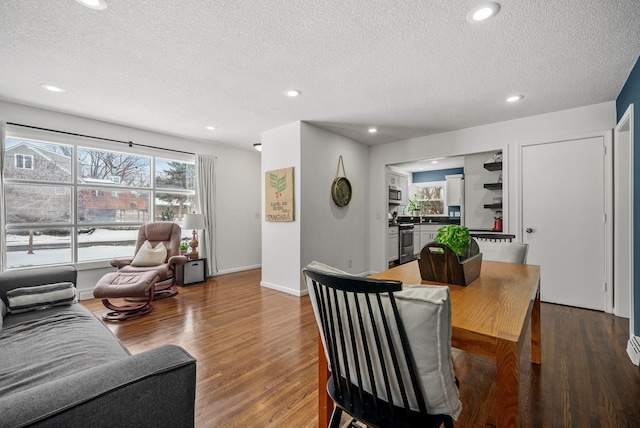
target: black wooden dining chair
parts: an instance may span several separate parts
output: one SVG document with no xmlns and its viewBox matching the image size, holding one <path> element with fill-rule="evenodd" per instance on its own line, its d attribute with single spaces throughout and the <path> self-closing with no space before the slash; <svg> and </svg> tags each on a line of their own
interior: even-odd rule
<svg viewBox="0 0 640 428">
<path fill-rule="evenodd" d="M 402 283 L 398 281 L 381 280 L 330 273 L 309 266 L 302 271 L 306 278 L 312 303 L 331 372 L 327 385 L 329 395 L 336 405 L 331 416 L 329 427 L 338 428 L 344 411 L 354 419 L 369 426 L 382 427 L 439 427 L 444 423 L 446 428 L 454 426 L 450 415 L 432 415 L 427 410 L 419 376 L 407 334 L 393 293 L 402 290 Z"/>
</svg>

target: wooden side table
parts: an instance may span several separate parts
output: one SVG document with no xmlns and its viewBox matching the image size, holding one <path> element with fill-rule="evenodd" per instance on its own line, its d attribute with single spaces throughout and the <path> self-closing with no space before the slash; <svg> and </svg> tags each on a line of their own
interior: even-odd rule
<svg viewBox="0 0 640 428">
<path fill-rule="evenodd" d="M 207 277 L 206 258 L 201 258 L 189 260 L 185 264 L 176 266 L 176 276 L 177 284 L 185 286 L 206 282 Z"/>
</svg>

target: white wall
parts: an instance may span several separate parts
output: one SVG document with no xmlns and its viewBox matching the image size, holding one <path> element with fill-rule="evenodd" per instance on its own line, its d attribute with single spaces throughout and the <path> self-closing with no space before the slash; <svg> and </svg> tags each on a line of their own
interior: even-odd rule
<svg viewBox="0 0 640 428">
<path fill-rule="evenodd" d="M 302 295 L 302 288 L 300 282 L 300 256 L 301 228 L 300 224 L 301 186 L 300 182 L 301 166 L 300 122 L 296 122 L 262 133 L 261 199 L 262 215 L 262 276 L 261 285 L 298 296 Z M 294 222 L 264 222 L 265 184 L 264 179 L 266 171 L 294 167 Z"/>
<path fill-rule="evenodd" d="M 218 159 L 216 175 L 217 185 L 216 194 L 217 216 L 216 227 L 217 233 L 216 241 L 219 274 L 256 267 L 261 265 L 260 252 L 260 220 L 255 217 L 260 210 L 260 154 L 252 150 L 240 150 L 221 144 L 187 139 L 51 111 L 8 102 L 0 100 L 0 121 L 12 122 L 33 126 L 124 141 L 131 141 L 135 144 L 139 144 L 198 153 L 215 155 Z M 98 262 L 84 263 L 78 265 L 79 274 L 78 285 L 82 298 L 89 298 L 96 281 L 105 273 L 113 270 L 106 261 Z M 121 147 L 117 142 L 114 148 Z"/>
<path fill-rule="evenodd" d="M 306 123 L 297 122 L 262 133 L 262 179 L 267 171 L 294 166 L 295 221 L 291 222 L 263 222 L 262 285 L 271 288 L 299 296 L 307 293 L 300 270 L 314 259 L 353 273 L 365 273 L 368 269 L 368 226 L 366 220 L 366 212 L 368 205 L 368 146 Z M 346 174 L 352 186 L 353 194 L 351 203 L 346 207 L 340 208 L 335 205 L 331 197 L 331 186 L 336 176 L 339 155 L 343 156 Z M 264 205 L 264 193 L 261 200 Z"/>
<path fill-rule="evenodd" d="M 217 155 L 216 164 L 216 250 L 218 273 L 221 274 L 261 267 L 261 209 L 260 198 L 262 193 L 260 167 L 261 161 L 260 153 L 254 150 L 240 150 L 222 146 L 215 148 L 213 154 Z"/>
<path fill-rule="evenodd" d="M 355 274 L 366 273 L 369 268 L 367 211 L 368 207 L 368 185 L 369 147 L 365 145 L 309 124 L 302 123 L 302 157 L 301 236 L 301 268 L 316 260 Z M 351 202 L 345 207 L 337 207 L 331 198 L 331 185 L 336 177 L 339 155 L 342 155 L 347 178 L 350 182 L 353 194 Z"/>
<path fill-rule="evenodd" d="M 513 165 L 518 165 L 518 145 L 525 142 L 564 137 L 587 132 L 611 129 L 615 126 L 616 116 L 614 101 L 599 104 L 475 127 L 429 136 L 416 138 L 372 147 L 370 155 L 370 208 L 368 218 L 369 222 L 371 271 L 380 271 L 386 268 L 386 218 L 385 165 L 435 157 L 462 155 L 502 149 L 508 165 L 503 172 L 507 181 L 503 196 L 508 202 L 508 206 L 504 213 L 510 217 L 504 221 L 510 228 L 519 226 L 515 218 L 519 213 L 517 203 L 519 197 L 517 186 L 510 186 L 509 182 L 516 182 L 518 171 Z"/>
</svg>

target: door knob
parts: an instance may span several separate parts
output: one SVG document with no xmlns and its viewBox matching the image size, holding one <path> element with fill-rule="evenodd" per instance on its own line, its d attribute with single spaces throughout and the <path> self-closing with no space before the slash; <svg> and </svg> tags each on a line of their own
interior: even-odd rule
<svg viewBox="0 0 640 428">
<path fill-rule="evenodd" d="M 533 231 L 533 229 L 531 228 L 527 228 L 525 229 L 526 233 L 532 233 Z"/>
</svg>

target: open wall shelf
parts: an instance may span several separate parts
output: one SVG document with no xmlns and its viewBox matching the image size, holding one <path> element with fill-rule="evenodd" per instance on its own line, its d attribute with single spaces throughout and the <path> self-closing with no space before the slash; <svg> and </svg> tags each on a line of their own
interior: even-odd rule
<svg viewBox="0 0 640 428">
<path fill-rule="evenodd" d="M 486 189 L 493 190 L 502 190 L 503 186 L 503 183 L 501 182 L 499 183 L 488 183 L 484 184 L 484 188 Z"/>
<path fill-rule="evenodd" d="M 489 163 L 484 163 L 484 168 L 489 171 L 497 171 L 502 170 L 502 162 L 491 162 Z"/>
</svg>

